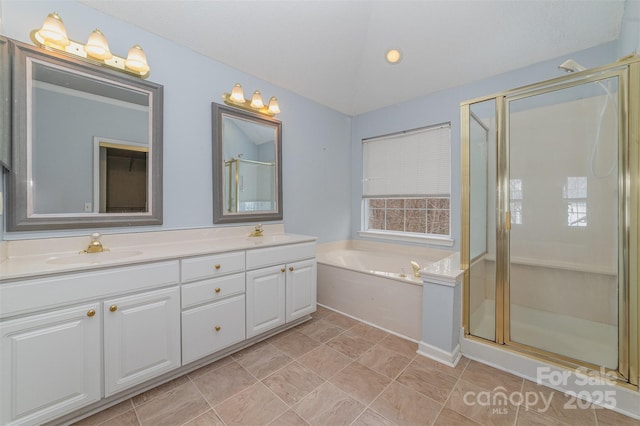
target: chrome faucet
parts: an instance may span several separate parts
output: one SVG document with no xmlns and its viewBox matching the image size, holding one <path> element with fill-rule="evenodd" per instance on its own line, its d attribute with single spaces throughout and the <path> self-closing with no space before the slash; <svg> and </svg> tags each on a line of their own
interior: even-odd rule
<svg viewBox="0 0 640 426">
<path fill-rule="evenodd" d="M 417 262 L 413 261 L 411 261 L 411 264 L 414 271 L 414 275 L 415 277 L 419 277 L 421 276 L 420 271 L 421 267 L 420 266 Z"/>
<path fill-rule="evenodd" d="M 259 237 L 263 236 L 263 231 L 262 224 L 258 223 L 259 224 L 256 224 L 253 232 L 248 235 L 251 237 Z"/>
<path fill-rule="evenodd" d="M 108 251 L 110 250 L 108 248 L 104 248 L 101 242 L 100 243 L 101 234 L 96 232 L 97 233 L 92 233 L 90 237 L 90 241 L 89 245 L 86 250 L 80 252 L 81 254 L 84 253 L 97 253 L 101 252 Z"/>
</svg>

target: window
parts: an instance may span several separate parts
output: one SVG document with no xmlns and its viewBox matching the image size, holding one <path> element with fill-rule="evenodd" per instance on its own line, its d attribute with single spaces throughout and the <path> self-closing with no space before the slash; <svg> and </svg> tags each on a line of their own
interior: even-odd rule
<svg viewBox="0 0 640 426">
<path fill-rule="evenodd" d="M 522 206 L 523 194 L 522 179 L 510 179 L 510 209 L 511 223 L 512 225 L 516 224 L 521 225 L 523 222 L 523 217 Z"/>
<path fill-rule="evenodd" d="M 564 190 L 564 197 L 567 201 L 567 226 L 572 227 L 587 227 L 587 176 L 582 177 L 567 177 L 567 181 Z"/>
<path fill-rule="evenodd" d="M 450 124 L 445 124 L 372 139 L 363 140 L 363 231 L 397 235 L 401 234 L 419 237 L 448 237 L 450 233 Z"/>
</svg>

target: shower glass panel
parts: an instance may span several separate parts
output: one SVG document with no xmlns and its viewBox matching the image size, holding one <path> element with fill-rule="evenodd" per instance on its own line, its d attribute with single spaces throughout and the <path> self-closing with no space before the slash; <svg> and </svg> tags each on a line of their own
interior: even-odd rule
<svg viewBox="0 0 640 426">
<path fill-rule="evenodd" d="M 469 325 L 471 334 L 490 340 L 495 340 L 496 274 L 496 224 L 495 209 L 488 208 L 495 205 L 496 171 L 496 106 L 495 99 L 472 104 L 469 113 L 469 229 L 470 234 L 469 249 L 470 264 L 469 269 Z"/>
<path fill-rule="evenodd" d="M 507 100 L 509 161 L 508 189 L 510 218 L 509 249 L 509 319 L 506 337 L 511 343 L 541 350 L 613 369 L 618 369 L 619 207 L 618 77 L 612 77 Z"/>
</svg>

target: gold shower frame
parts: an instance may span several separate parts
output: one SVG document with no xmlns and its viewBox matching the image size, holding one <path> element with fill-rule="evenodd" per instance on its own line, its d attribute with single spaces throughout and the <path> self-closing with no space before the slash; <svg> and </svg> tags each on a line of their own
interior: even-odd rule
<svg viewBox="0 0 640 426">
<path fill-rule="evenodd" d="M 638 264 L 640 249 L 640 229 L 638 225 L 640 208 L 640 57 L 632 57 L 607 65 L 470 100 L 461 103 L 461 196 L 462 216 L 461 239 L 461 267 L 464 271 L 463 286 L 463 323 L 465 338 L 471 339 L 570 368 L 585 367 L 597 375 L 600 367 L 589 363 L 511 341 L 509 337 L 509 233 L 510 229 L 508 192 L 509 148 L 507 134 L 508 101 L 551 92 L 607 78 L 618 77 L 619 81 L 618 103 L 619 161 L 619 253 L 618 276 L 620 281 L 619 292 L 619 371 L 612 371 L 618 379 L 617 383 L 625 387 L 638 388 L 640 357 L 639 349 L 640 333 L 640 318 L 638 314 L 640 303 Z M 496 237 L 495 342 L 470 334 L 470 194 L 470 105 L 495 99 L 497 158 Z"/>
</svg>

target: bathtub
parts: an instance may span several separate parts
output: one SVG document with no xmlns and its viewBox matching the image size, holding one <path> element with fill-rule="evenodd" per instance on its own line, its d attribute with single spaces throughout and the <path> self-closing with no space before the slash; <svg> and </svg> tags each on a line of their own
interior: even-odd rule
<svg viewBox="0 0 640 426">
<path fill-rule="evenodd" d="M 318 283 L 317 300 L 319 304 L 400 336 L 418 342 L 421 336 L 422 306 L 422 278 L 415 277 L 410 261 L 415 261 L 423 268 L 452 254 L 451 251 L 356 240 L 321 244 L 317 245 Z"/>
</svg>

